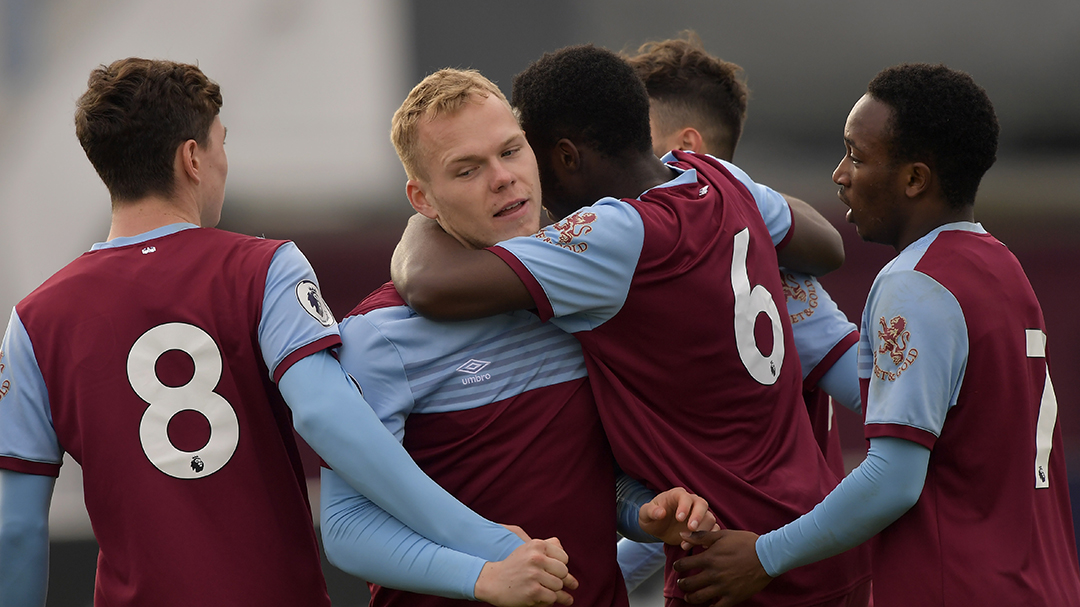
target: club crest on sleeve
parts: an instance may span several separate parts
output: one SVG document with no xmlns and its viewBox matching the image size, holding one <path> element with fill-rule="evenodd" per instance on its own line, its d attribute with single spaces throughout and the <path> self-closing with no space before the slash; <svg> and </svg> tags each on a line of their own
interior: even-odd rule
<svg viewBox="0 0 1080 607">
<path fill-rule="evenodd" d="M 329 307 L 325 302 L 322 297 L 318 287 L 315 283 L 309 280 L 303 280 L 298 283 L 296 287 L 296 294 L 298 301 L 305 310 L 325 327 L 329 327 L 334 324 L 335 320 Z"/>
<path fill-rule="evenodd" d="M 874 374 L 880 379 L 890 381 L 896 380 L 916 359 L 919 353 L 916 348 L 907 348 L 912 336 L 907 320 L 902 316 L 897 315 L 887 322 L 884 316 L 879 318 L 879 324 L 881 328 L 876 334 L 881 343 L 874 354 Z M 887 357 L 878 355 L 886 355 L 895 371 L 884 370 L 878 361 Z"/>
<path fill-rule="evenodd" d="M 818 296 L 815 283 L 811 278 L 805 278 L 801 284 L 793 274 L 781 273 L 782 286 L 788 305 L 791 324 L 794 324 L 806 319 L 813 315 L 818 304 Z"/>
<path fill-rule="evenodd" d="M 576 253 L 580 253 L 588 250 L 588 244 L 584 242 L 573 242 L 592 231 L 592 224 L 596 221 L 597 217 L 595 213 L 584 211 L 572 215 L 550 226 L 557 234 L 557 239 L 553 240 L 548 234 L 548 230 L 544 229 L 534 235 L 535 237 L 547 243 L 556 245 Z"/>
</svg>

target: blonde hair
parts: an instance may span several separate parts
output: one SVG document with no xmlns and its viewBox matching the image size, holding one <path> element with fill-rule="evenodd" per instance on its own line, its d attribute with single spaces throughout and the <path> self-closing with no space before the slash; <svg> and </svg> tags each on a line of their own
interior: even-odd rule
<svg viewBox="0 0 1080 607">
<path fill-rule="evenodd" d="M 434 119 L 441 115 L 453 113 L 459 109 L 475 95 L 485 98 L 492 94 L 509 106 L 509 102 L 499 88 L 476 70 L 465 70 L 444 68 L 428 76 L 414 87 L 392 118 L 391 137 L 392 142 L 409 178 L 416 179 L 425 177 L 420 161 L 419 125 L 422 121 Z"/>
</svg>

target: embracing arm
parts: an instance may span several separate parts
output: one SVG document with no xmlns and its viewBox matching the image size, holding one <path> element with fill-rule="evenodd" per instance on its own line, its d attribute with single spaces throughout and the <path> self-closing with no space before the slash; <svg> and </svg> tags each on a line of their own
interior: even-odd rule
<svg viewBox="0 0 1080 607">
<path fill-rule="evenodd" d="M 417 214 L 411 218 L 393 255 L 391 265 L 391 276 L 395 286 L 405 301 L 422 316 L 437 320 L 447 320 L 479 318 L 509 311 L 534 308 L 533 298 L 513 270 L 497 256 L 486 250 L 467 249 L 442 229 L 436 221 Z"/>
<path fill-rule="evenodd" d="M 791 237 L 786 245 L 777 251 L 778 261 L 781 266 L 813 275 L 820 276 L 837 269 L 842 265 L 845 256 L 842 239 L 838 231 L 817 211 L 807 203 L 797 198 L 782 194 L 791 210 L 792 216 Z"/>
<path fill-rule="evenodd" d="M 567 555 L 552 541 L 531 540 L 518 548 L 505 561 L 491 562 L 438 545 L 408 528 L 350 487 L 334 471 L 323 469 L 321 484 L 321 527 L 325 551 L 330 562 L 344 571 L 380 585 L 418 593 L 470 600 L 480 600 L 497 605 L 509 605 L 559 602 L 565 605 L 569 596 L 563 588 L 571 589 L 577 585 L 566 569 Z"/>
<path fill-rule="evenodd" d="M 702 552 L 676 561 L 673 568 L 681 574 L 699 568 L 701 572 L 679 580 L 679 587 L 687 592 L 687 600 L 692 603 L 721 600 L 719 606 L 735 605 L 765 587 L 771 579 L 796 567 L 818 561 L 845 551 L 866 541 L 896 520 L 914 505 L 921 494 L 931 450 L 917 443 L 894 437 L 871 438 L 868 457 L 810 512 L 779 529 L 759 537 L 749 531 L 727 530 L 696 535 L 691 542 L 709 547 Z"/>
<path fill-rule="evenodd" d="M 521 544 L 521 540 L 505 528 L 480 517 L 462 504 L 423 473 L 362 397 L 355 384 L 329 352 L 323 350 L 299 360 L 283 374 L 279 382 L 281 392 L 292 411 L 297 431 L 342 479 L 387 512 L 420 534 L 442 545 L 489 560 L 502 560 Z"/>
<path fill-rule="evenodd" d="M 49 545 L 48 514 L 55 481 L 55 477 L 21 473 L 8 470 L 0 470 L 0 607 L 44 607 L 48 583 Z"/>
</svg>

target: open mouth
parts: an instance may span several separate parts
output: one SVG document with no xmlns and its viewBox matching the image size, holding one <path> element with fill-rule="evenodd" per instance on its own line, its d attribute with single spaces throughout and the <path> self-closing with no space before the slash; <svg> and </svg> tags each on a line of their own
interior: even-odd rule
<svg viewBox="0 0 1080 607">
<path fill-rule="evenodd" d="M 504 208 L 493 216 L 498 217 L 504 217 L 512 214 L 522 208 L 526 203 L 528 199 L 522 199 Z"/>
</svg>

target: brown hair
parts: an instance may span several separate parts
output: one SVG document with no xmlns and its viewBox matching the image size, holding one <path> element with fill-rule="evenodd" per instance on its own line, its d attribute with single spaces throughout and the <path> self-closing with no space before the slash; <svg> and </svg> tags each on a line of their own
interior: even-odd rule
<svg viewBox="0 0 1080 607">
<path fill-rule="evenodd" d="M 90 74 L 87 91 L 78 99 L 75 114 L 76 134 L 88 158 L 109 190 L 113 203 L 138 199 L 151 194 L 171 196 L 174 186 L 174 158 L 178 146 L 186 140 L 195 140 L 201 147 L 206 145 L 211 125 L 223 105 L 219 86 L 207 78 L 198 67 L 169 61 L 128 58 L 95 68 Z"/>
<path fill-rule="evenodd" d="M 497 86 L 477 71 L 444 68 L 428 76 L 415 86 L 392 117 L 391 139 L 408 177 L 412 179 L 425 177 L 419 158 L 422 152 L 419 142 L 418 127 L 423 120 L 431 120 L 441 115 L 455 112 L 475 95 L 485 98 L 493 94 L 509 106 L 507 99 Z"/>
<path fill-rule="evenodd" d="M 698 35 L 687 29 L 681 38 L 646 43 L 638 49 L 639 55 L 627 59 L 645 84 L 651 100 L 655 116 L 661 122 L 657 126 L 662 132 L 669 133 L 688 126 L 698 129 L 712 152 L 716 155 L 722 149 L 733 151 L 740 137 L 747 110 L 748 91 L 742 68 L 736 64 L 711 56 L 706 52 Z"/>
</svg>

